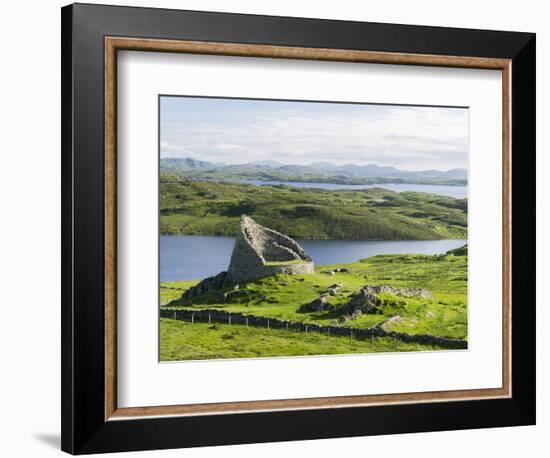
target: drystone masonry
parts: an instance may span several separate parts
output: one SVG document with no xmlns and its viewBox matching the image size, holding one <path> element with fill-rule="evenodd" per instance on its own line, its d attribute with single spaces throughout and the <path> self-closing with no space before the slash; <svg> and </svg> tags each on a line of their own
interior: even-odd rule
<svg viewBox="0 0 550 458">
<path fill-rule="evenodd" d="M 297 242 L 291 238 L 274 230 L 262 226 L 246 215 L 242 215 L 240 230 L 237 236 L 229 265 L 227 279 L 233 283 L 245 282 L 282 273 L 290 274 L 314 273 L 314 265 L 311 259 Z"/>
<path fill-rule="evenodd" d="M 404 342 L 426 344 L 432 344 L 454 349 L 468 349 L 468 341 L 421 334 L 412 335 L 386 330 L 379 326 L 368 328 L 351 328 L 343 326 L 317 324 L 291 321 L 245 314 L 238 312 L 229 312 L 217 309 L 180 309 L 160 308 L 160 317 L 178 320 L 189 321 L 193 323 L 210 323 L 239 324 L 249 326 L 261 327 L 267 329 L 278 329 L 290 331 L 313 332 L 324 335 L 337 336 L 349 336 L 355 339 L 365 339 L 373 337 L 387 337 Z"/>
</svg>

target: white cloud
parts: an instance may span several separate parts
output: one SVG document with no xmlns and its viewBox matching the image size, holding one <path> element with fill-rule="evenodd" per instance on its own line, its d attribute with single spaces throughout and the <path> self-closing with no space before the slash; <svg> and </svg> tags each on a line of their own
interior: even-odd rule
<svg viewBox="0 0 550 458">
<path fill-rule="evenodd" d="M 346 163 L 391 165 L 408 170 L 431 169 L 448 169 L 458 167 L 466 167 L 468 142 L 468 115 L 466 109 L 446 109 L 426 107 L 412 107 L 386 106 L 362 111 L 355 106 L 350 109 L 327 110 L 325 114 L 320 103 L 315 110 L 300 110 L 300 102 L 296 103 L 296 110 L 278 109 L 274 101 L 272 110 L 262 109 L 260 113 L 253 110 L 209 117 L 204 115 L 195 121 L 187 118 L 178 121 L 177 116 L 169 116 L 162 125 L 161 153 L 163 157 L 188 156 L 203 160 L 241 163 L 256 160 L 274 160 L 285 163 L 304 164 L 319 161 L 327 161 L 339 164 Z"/>
</svg>

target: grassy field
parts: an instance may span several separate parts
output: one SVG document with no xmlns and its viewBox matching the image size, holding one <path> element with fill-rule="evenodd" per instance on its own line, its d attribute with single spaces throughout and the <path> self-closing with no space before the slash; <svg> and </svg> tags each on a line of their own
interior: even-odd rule
<svg viewBox="0 0 550 458">
<path fill-rule="evenodd" d="M 252 217 L 259 223 L 295 238 L 330 239 L 399 240 L 429 240 L 451 238 L 467 238 L 467 200 L 423 193 L 407 192 L 399 193 L 379 188 L 363 190 L 329 190 L 298 188 L 283 185 L 269 186 L 200 181 L 190 181 L 180 177 L 161 175 L 161 191 L 160 230 L 162 234 L 211 235 L 236 235 L 241 215 L 246 214 Z"/>
<path fill-rule="evenodd" d="M 420 351 L 439 350 L 437 346 L 401 342 L 388 338 L 379 338 L 360 340 L 337 336 L 327 336 L 311 332 L 307 334 L 280 330 L 258 328 L 224 324 L 190 323 L 162 318 L 160 324 L 160 361 L 169 361 L 261 357 L 290 356 L 322 355 L 385 352 Z"/>
<path fill-rule="evenodd" d="M 317 266 L 314 274 L 292 275 L 279 275 L 258 280 L 220 291 L 206 293 L 194 299 L 192 304 L 178 299 L 173 300 L 167 306 L 179 308 L 213 308 L 273 318 L 310 323 L 327 324 L 338 324 L 351 297 L 364 285 L 389 285 L 393 287 L 422 288 L 430 290 L 432 299 L 409 298 L 387 294 L 380 295 L 382 302 L 377 313 L 363 315 L 342 325 L 361 328 L 376 326 L 393 317 L 400 317 L 384 325 L 386 330 L 415 334 L 424 334 L 459 339 L 467 339 L 467 255 L 449 255 L 437 256 L 413 255 L 390 255 L 376 256 L 346 265 Z M 310 311 L 304 306 L 317 298 L 336 282 L 341 284 L 337 294 L 328 299 L 335 309 L 328 311 Z M 175 284 L 167 282 L 161 286 L 161 296 L 165 303 L 181 294 L 183 290 L 170 290 L 165 287 Z M 346 267 L 350 272 L 329 273 L 332 269 Z M 179 282 L 180 287 L 190 286 L 193 282 Z"/>
<path fill-rule="evenodd" d="M 175 300 L 179 299 L 185 290 L 194 285 L 199 281 L 174 281 L 172 282 L 160 282 L 160 306 L 165 305 Z"/>
</svg>

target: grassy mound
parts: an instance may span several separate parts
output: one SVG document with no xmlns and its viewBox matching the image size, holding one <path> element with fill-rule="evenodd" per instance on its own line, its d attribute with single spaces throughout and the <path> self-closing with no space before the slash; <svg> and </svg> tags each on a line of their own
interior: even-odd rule
<svg viewBox="0 0 550 458">
<path fill-rule="evenodd" d="M 449 255 L 462 256 L 467 256 L 468 252 L 468 246 L 467 244 L 463 246 L 455 249 L 454 250 L 450 250 L 446 253 Z"/>
</svg>

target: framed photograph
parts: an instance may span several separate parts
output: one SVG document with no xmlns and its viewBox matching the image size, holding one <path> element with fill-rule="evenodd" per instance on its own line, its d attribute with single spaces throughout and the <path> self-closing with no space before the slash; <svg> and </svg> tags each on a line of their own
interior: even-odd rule
<svg viewBox="0 0 550 458">
<path fill-rule="evenodd" d="M 535 424 L 535 34 L 525 33 L 76 4 L 62 8 L 62 283 L 62 449 L 77 454 Z"/>
</svg>

